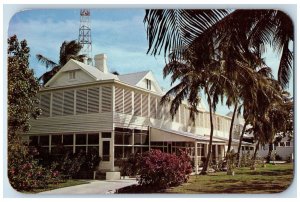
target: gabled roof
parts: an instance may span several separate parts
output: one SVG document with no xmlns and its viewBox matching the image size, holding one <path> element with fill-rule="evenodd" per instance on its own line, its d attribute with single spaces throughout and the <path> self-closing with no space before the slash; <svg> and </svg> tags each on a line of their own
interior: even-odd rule
<svg viewBox="0 0 300 202">
<path fill-rule="evenodd" d="M 107 80 L 112 79 L 119 80 L 118 76 L 110 73 L 104 73 L 95 67 L 83 63 L 72 59 L 70 59 L 52 78 L 44 85 L 47 86 L 53 82 L 62 72 L 64 72 L 76 69 L 80 69 L 87 74 L 96 81 L 101 80 Z"/>
<path fill-rule="evenodd" d="M 104 73 L 95 67 L 93 66 L 88 65 L 78 61 L 71 59 L 71 60 L 81 67 L 82 71 L 83 70 L 92 76 L 97 80 L 101 80 L 114 79 L 119 80 L 118 76 L 108 72 L 109 73 Z"/>
<path fill-rule="evenodd" d="M 118 75 L 119 79 L 123 82 L 134 86 L 147 75 L 150 71 L 143 71 L 141 72 L 130 73 L 128 74 Z"/>
</svg>

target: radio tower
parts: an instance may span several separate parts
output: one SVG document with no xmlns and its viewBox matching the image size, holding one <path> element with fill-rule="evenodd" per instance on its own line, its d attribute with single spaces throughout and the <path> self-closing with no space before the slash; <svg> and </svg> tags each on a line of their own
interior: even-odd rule
<svg viewBox="0 0 300 202">
<path fill-rule="evenodd" d="M 82 45 L 81 54 L 85 54 L 88 58 L 87 62 L 89 63 L 87 64 L 92 64 L 92 43 L 91 36 L 90 17 L 90 10 L 88 9 L 81 9 L 80 12 L 80 24 L 79 33 L 78 42 Z"/>
</svg>

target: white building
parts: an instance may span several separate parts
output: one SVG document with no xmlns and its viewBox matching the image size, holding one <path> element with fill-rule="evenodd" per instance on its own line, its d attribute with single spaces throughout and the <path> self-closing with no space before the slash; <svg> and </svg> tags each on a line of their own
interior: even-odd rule
<svg viewBox="0 0 300 202">
<path fill-rule="evenodd" d="M 47 151 L 54 152 L 57 144 L 63 144 L 65 148 L 75 153 L 81 150 L 88 151 L 96 148 L 102 158 L 99 169 L 103 171 L 117 171 L 119 159 L 126 158 L 130 153 L 147 151 L 151 148 L 158 149 L 167 152 L 175 152 L 177 148 L 190 148 L 190 154 L 194 161 L 195 165 L 199 165 L 201 158 L 205 157 L 208 151 L 210 128 L 209 113 L 201 106 L 199 106 L 200 113 L 196 116 L 195 126 L 189 120 L 189 110 L 185 102 L 181 105 L 175 118 L 171 120 L 168 107 L 160 105 L 160 99 L 163 93 L 152 72 L 146 71 L 129 74 L 119 75 L 110 74 L 106 63 L 107 58 L 105 54 L 95 55 L 95 67 L 76 61 L 71 59 L 53 78 L 46 83 L 39 93 L 40 103 L 39 105 L 43 112 L 39 119 L 31 121 L 32 128 L 28 134 L 31 143 L 38 144 Z M 214 115 L 215 132 L 214 133 L 212 158 L 216 160 L 224 158 L 231 118 L 226 116 Z M 237 148 L 238 140 L 233 140 L 233 147 Z"/>
</svg>

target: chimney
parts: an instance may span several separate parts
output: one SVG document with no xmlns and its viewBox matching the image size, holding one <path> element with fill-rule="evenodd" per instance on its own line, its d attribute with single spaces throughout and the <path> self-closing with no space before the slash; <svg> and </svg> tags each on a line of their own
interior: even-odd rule
<svg viewBox="0 0 300 202">
<path fill-rule="evenodd" d="M 88 64 L 88 57 L 84 56 L 86 57 L 83 57 L 83 62 L 84 64 Z"/>
<path fill-rule="evenodd" d="M 94 56 L 95 63 L 95 67 L 104 73 L 108 73 L 107 60 L 106 62 L 107 58 L 106 54 L 99 54 Z"/>
</svg>

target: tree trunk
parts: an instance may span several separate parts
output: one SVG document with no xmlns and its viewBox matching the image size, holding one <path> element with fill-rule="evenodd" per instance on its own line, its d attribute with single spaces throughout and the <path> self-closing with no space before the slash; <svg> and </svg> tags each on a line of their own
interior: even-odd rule
<svg viewBox="0 0 300 202">
<path fill-rule="evenodd" d="M 269 144 L 269 149 L 266 161 L 268 162 L 266 163 L 270 163 L 271 159 L 271 157 L 273 149 L 273 144 L 271 141 Z"/>
<path fill-rule="evenodd" d="M 229 135 L 228 146 L 226 156 L 226 160 L 227 158 L 227 154 L 231 151 L 232 135 L 233 126 L 235 118 L 236 111 L 238 107 L 238 103 L 235 103 L 235 105 L 232 117 L 230 128 Z"/>
<path fill-rule="evenodd" d="M 255 161 L 257 156 L 257 152 L 259 147 L 259 142 L 257 142 L 255 150 L 253 155 L 252 162 L 253 160 L 252 167 L 255 168 Z"/>
<path fill-rule="evenodd" d="M 212 149 L 213 129 L 214 131 L 213 127 L 213 123 L 212 110 L 212 105 L 210 96 L 207 89 L 206 88 L 206 92 L 208 97 L 209 110 L 210 116 L 210 128 L 211 126 L 210 134 L 209 147 L 207 156 L 203 166 L 203 168 L 200 174 L 202 175 L 206 175 L 207 173 L 207 171 L 209 163 L 211 157 Z"/>
<path fill-rule="evenodd" d="M 242 132 L 240 136 L 238 148 L 237 155 L 237 167 L 240 167 L 240 154 L 242 143 L 243 138 L 246 127 L 248 123 L 247 124 L 247 119 L 246 119 L 243 127 Z"/>
</svg>

